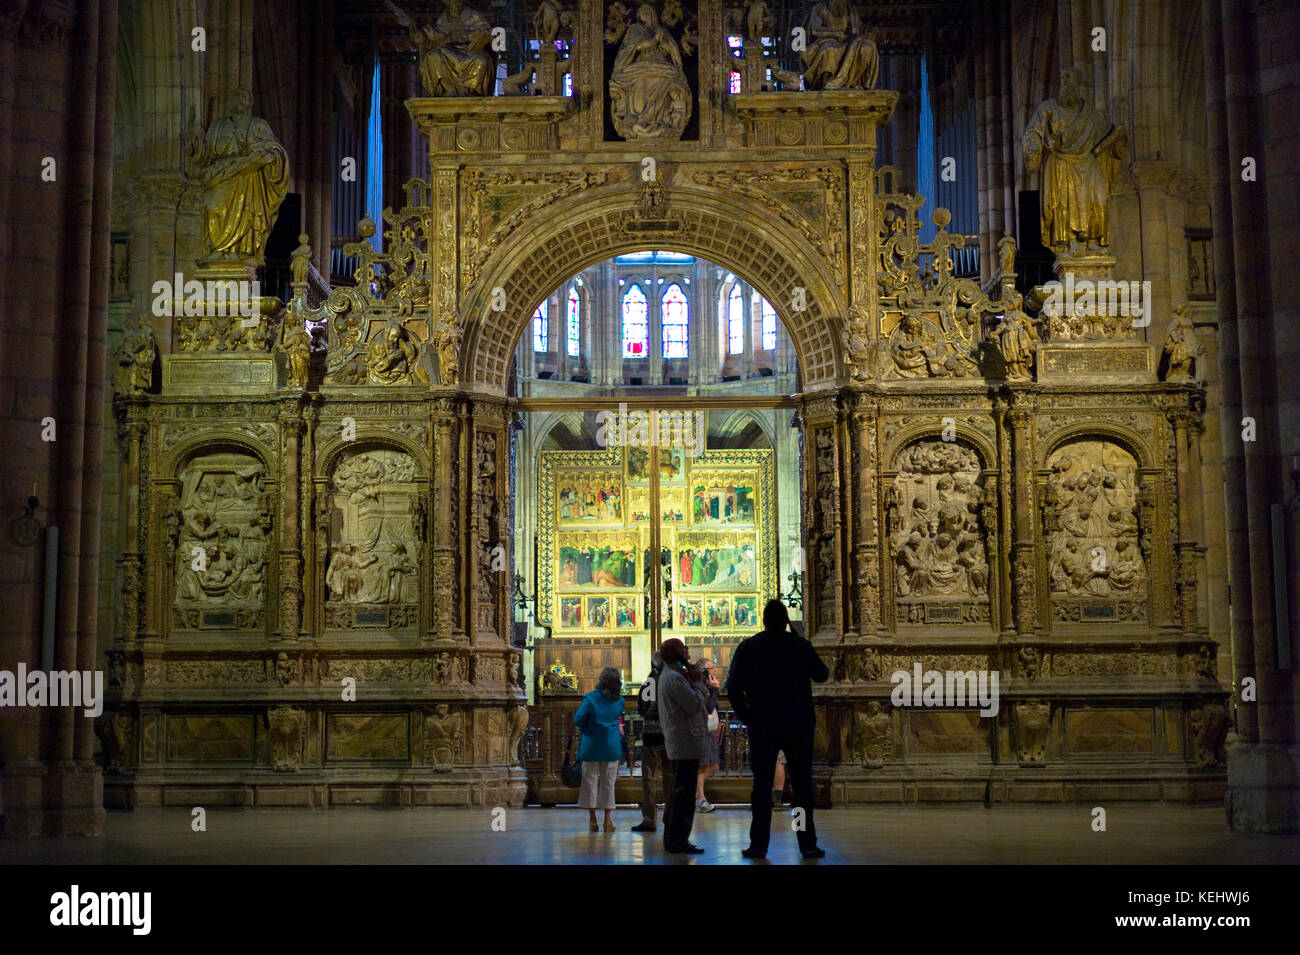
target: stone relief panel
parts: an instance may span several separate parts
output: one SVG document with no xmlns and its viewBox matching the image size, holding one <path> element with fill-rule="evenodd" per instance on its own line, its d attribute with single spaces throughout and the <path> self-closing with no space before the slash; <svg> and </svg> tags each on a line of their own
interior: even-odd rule
<svg viewBox="0 0 1300 955">
<path fill-rule="evenodd" d="M 358 627 L 415 627 L 417 619 L 418 581 L 417 548 L 412 505 L 418 498 L 417 468 L 409 453 L 389 448 L 373 448 L 346 453 L 333 467 L 325 497 L 328 544 L 328 558 L 324 577 L 327 627 L 347 629 Z"/>
<path fill-rule="evenodd" d="M 256 627 L 264 617 L 267 568 L 271 526 L 270 503 L 264 490 L 265 470 L 261 462 L 251 455 L 231 452 L 197 456 L 181 471 L 178 511 L 163 518 L 170 538 L 169 551 L 174 543 L 174 597 L 177 625 L 184 630 L 205 626 L 243 629 Z"/>
<path fill-rule="evenodd" d="M 898 470 L 887 499 L 888 531 L 894 566 L 894 592 L 900 623 L 968 623 L 988 620 L 989 568 L 984 526 L 980 511 L 982 489 L 979 458 L 973 449 L 961 443 L 925 440 L 906 447 L 895 460 Z"/>
<path fill-rule="evenodd" d="M 1043 507 L 1043 525 L 1046 542 L 1049 585 L 1052 601 L 1060 606 L 1056 619 L 1106 620 L 1139 615 L 1146 598 L 1147 569 L 1139 535 L 1137 462 L 1129 452 L 1111 441 L 1079 440 L 1060 447 L 1049 457 Z M 1126 612 L 1121 615 L 1117 604 L 1123 600 Z M 1076 604 L 1083 612 L 1074 613 Z"/>
</svg>

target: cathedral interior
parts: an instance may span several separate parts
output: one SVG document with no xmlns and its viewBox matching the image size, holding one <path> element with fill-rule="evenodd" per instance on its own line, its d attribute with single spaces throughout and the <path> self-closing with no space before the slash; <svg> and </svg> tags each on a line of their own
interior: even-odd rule
<svg viewBox="0 0 1300 955">
<path fill-rule="evenodd" d="M 832 811 L 985 804 L 1033 811 L 1125 801 L 1172 812 L 1218 806 L 1231 833 L 1299 830 L 1300 398 L 1280 386 L 1300 365 L 1300 316 L 1289 284 L 1300 239 L 1300 25 L 1284 3 L 1225 0 L 624 0 L 28 0 L 0 12 L 0 397 L 7 421 L 0 438 L 0 829 L 7 841 L 101 834 L 118 819 L 164 809 L 515 808 L 573 804 L 562 776 L 574 710 L 608 665 L 620 670 L 631 716 L 654 651 L 672 636 L 725 672 L 768 600 L 779 597 L 831 672 L 815 689 L 815 795 Z M 899 705 L 894 674 L 995 674 L 1001 704 Z M 722 693 L 723 763 L 707 785 L 715 803 L 748 803 L 747 737 Z M 629 760 L 617 782 L 620 804 L 637 802 L 637 725 L 629 719 Z M 57 700 L 58 674 L 82 674 L 84 706 Z"/>
</svg>

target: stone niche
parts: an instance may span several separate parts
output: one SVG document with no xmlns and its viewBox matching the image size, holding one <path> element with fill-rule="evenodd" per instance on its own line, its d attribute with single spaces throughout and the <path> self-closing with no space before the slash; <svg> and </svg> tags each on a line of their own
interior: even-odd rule
<svg viewBox="0 0 1300 955">
<path fill-rule="evenodd" d="M 204 454 L 192 458 L 180 473 L 179 512 L 171 518 L 177 523 L 172 586 L 175 629 L 180 631 L 210 629 L 256 630 L 264 625 L 271 523 L 264 489 L 265 467 L 252 455 L 231 452 Z"/>
<path fill-rule="evenodd" d="M 1097 623 L 1146 619 L 1148 573 L 1140 534 L 1138 498 L 1140 482 L 1135 456 L 1113 441 L 1082 439 L 1060 446 L 1049 457 L 1043 518 L 1049 591 L 1056 619 L 1065 622 Z"/>
<path fill-rule="evenodd" d="M 895 462 L 897 473 L 887 495 L 888 538 L 893 570 L 893 588 L 898 624 L 980 623 L 989 621 L 989 562 L 980 506 L 983 484 L 979 455 L 968 444 L 922 439 L 903 448 Z"/>
<path fill-rule="evenodd" d="M 420 492 L 416 464 L 407 452 L 380 446 L 344 452 L 333 464 L 322 500 L 328 522 L 326 536 L 320 543 L 326 553 L 323 580 L 326 629 L 333 630 L 372 629 L 412 630 L 416 627 L 419 584 L 418 550 L 411 509 Z"/>
</svg>

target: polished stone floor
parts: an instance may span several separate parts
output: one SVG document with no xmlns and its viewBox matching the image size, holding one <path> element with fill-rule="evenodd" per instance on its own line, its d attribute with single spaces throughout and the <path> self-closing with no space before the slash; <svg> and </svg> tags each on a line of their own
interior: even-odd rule
<svg viewBox="0 0 1300 955">
<path fill-rule="evenodd" d="M 492 811 L 461 809 L 393 810 L 342 809 L 328 810 L 209 811 L 206 832 L 193 832 L 188 810 L 110 813 L 103 838 L 0 842 L 0 864 L 122 864 L 197 863 L 216 864 L 604 864 L 608 863 L 751 864 L 739 856 L 748 841 L 748 807 L 734 806 L 697 816 L 693 839 L 708 851 L 699 857 L 666 856 L 661 850 L 662 831 L 653 835 L 630 832 L 640 815 L 632 806 L 615 812 L 616 833 L 588 834 L 585 812 L 570 808 L 531 808 L 506 811 L 503 831 L 494 831 Z M 1222 807 L 1198 808 L 1118 804 L 1108 808 L 1107 832 L 1092 831 L 1090 806 L 1059 806 L 1032 808 L 926 807 L 845 808 L 818 812 L 815 819 L 827 857 L 816 864 L 1019 864 L 1245 864 L 1300 863 L 1300 836 L 1265 836 L 1227 832 Z M 788 815 L 775 816 L 768 865 L 800 862 Z"/>
</svg>

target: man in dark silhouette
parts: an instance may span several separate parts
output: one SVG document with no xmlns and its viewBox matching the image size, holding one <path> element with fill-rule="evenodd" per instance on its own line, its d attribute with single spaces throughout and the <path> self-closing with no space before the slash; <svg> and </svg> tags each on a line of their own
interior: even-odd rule
<svg viewBox="0 0 1300 955">
<path fill-rule="evenodd" d="M 767 603 L 763 612 L 764 631 L 744 640 L 735 652 L 730 669 L 728 691 L 733 709 L 748 728 L 753 772 L 751 811 L 750 846 L 741 854 L 746 858 L 764 858 L 769 844 L 771 824 L 771 795 L 778 751 L 784 750 L 793 790 L 793 809 L 803 811 L 803 826 L 796 831 L 800 850 L 804 858 L 820 858 L 826 853 L 818 847 L 813 818 L 812 752 L 815 721 L 810 681 L 821 683 L 828 679 L 828 669 L 809 642 L 791 631 L 787 609 L 775 598 Z"/>
</svg>

